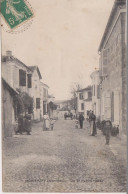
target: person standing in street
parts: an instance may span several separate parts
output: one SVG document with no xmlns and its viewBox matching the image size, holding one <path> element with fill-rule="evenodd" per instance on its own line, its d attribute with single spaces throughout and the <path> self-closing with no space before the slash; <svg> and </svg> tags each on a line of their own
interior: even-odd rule
<svg viewBox="0 0 128 194">
<path fill-rule="evenodd" d="M 90 135 L 92 135 L 93 129 L 93 124 L 92 115 L 93 111 L 90 110 L 89 114 L 89 118 L 90 130 Z"/>
<path fill-rule="evenodd" d="M 44 130 L 48 130 L 50 125 L 50 120 L 48 114 L 46 113 L 43 118 L 44 118 L 44 122 L 43 127 Z"/>
<path fill-rule="evenodd" d="M 108 121 L 105 121 L 104 128 L 104 132 L 106 141 L 106 145 L 109 145 L 111 135 L 112 125 L 112 124 L 110 120 L 106 120 Z"/>
<path fill-rule="evenodd" d="M 83 129 L 83 125 L 84 117 L 82 113 L 80 113 L 79 118 L 80 128 Z"/>
<path fill-rule="evenodd" d="M 65 111 L 64 118 L 66 120 L 67 113 Z"/>
</svg>

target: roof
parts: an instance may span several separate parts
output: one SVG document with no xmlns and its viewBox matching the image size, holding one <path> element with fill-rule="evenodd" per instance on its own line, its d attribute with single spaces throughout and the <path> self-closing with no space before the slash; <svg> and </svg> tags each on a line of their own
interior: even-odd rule
<svg viewBox="0 0 128 194">
<path fill-rule="evenodd" d="M 29 67 L 33 73 L 34 69 L 35 71 L 36 69 L 39 76 L 40 79 L 42 79 L 42 77 L 39 69 L 38 66 L 29 66 Z"/>
<path fill-rule="evenodd" d="M 90 76 L 92 78 L 94 76 L 99 76 L 99 70 L 95 70 L 97 71 L 93 71 Z"/>
<path fill-rule="evenodd" d="M 92 89 L 92 86 L 88 86 L 88 87 L 81 89 L 76 92 L 79 92 L 88 91 Z"/>
<path fill-rule="evenodd" d="M 50 87 L 46 84 L 42 82 L 40 82 L 42 85 L 47 87 L 48 88 Z"/>
<path fill-rule="evenodd" d="M 2 78 L 2 81 L 4 85 L 6 88 L 7 89 L 11 92 L 9 93 L 13 93 L 11 94 L 15 95 L 19 94 L 15 89 L 11 87 L 9 83 L 7 81 L 6 82 L 4 78 Z"/>
<path fill-rule="evenodd" d="M 11 61 L 15 61 L 19 63 L 30 71 L 32 70 L 26 65 L 18 59 L 12 56 L 2 56 L 2 62 Z"/>
<path fill-rule="evenodd" d="M 52 95 L 48 95 L 48 98 L 56 98 Z"/>
<path fill-rule="evenodd" d="M 103 46 L 105 39 L 106 36 L 112 23 L 113 19 L 114 16 L 119 6 L 124 5 L 126 4 L 126 0 L 115 0 L 113 7 L 108 20 L 104 33 L 98 50 L 100 52 Z"/>
<path fill-rule="evenodd" d="M 88 99 L 84 99 L 84 101 L 89 102 L 87 101 L 92 101 L 92 98 L 86 98 Z"/>
</svg>

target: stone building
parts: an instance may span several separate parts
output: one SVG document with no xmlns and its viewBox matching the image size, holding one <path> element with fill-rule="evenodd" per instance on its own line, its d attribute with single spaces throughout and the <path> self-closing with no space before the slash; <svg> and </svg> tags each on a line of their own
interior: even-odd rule
<svg viewBox="0 0 128 194">
<path fill-rule="evenodd" d="M 1 84 L 2 88 L 2 136 L 3 138 L 7 137 L 12 136 L 12 135 L 14 132 L 15 123 L 16 119 L 15 110 L 15 105 L 18 93 L 15 89 L 11 87 L 9 83 L 2 78 L 2 86 Z"/>
<path fill-rule="evenodd" d="M 94 113 L 95 114 L 97 119 L 100 119 L 100 78 L 99 71 L 97 70 L 93 72 L 92 71 L 91 77 L 90 75 L 92 82 L 92 109 Z"/>
<path fill-rule="evenodd" d="M 32 73 L 31 69 L 18 59 L 17 58 L 13 56 L 11 51 L 7 51 L 6 54 L 7 55 L 2 56 L 2 76 L 7 83 L 15 90 L 19 92 L 20 95 L 21 93 L 28 97 L 30 97 L 32 85 Z M 26 108 L 25 107 L 24 113 L 27 112 L 32 112 L 32 107 Z M 17 109 L 17 116 L 22 112 L 21 109 L 22 108 L 18 106 Z"/>
<path fill-rule="evenodd" d="M 30 96 L 33 98 L 33 102 L 34 102 L 32 119 L 40 121 L 41 115 L 41 111 L 40 106 L 41 108 L 40 101 L 40 79 L 42 79 L 42 77 L 38 67 L 36 66 L 27 66 L 22 62 L 20 60 L 13 56 L 11 51 L 7 51 L 6 54 L 7 55 L 2 56 L 2 75 L 5 80 L 9 83 L 12 88 L 18 91 L 25 92 Z"/>
<path fill-rule="evenodd" d="M 19 89 L 23 92 L 27 92 L 28 94 L 30 93 L 31 85 L 31 79 L 32 73 L 31 69 L 22 62 L 15 57 L 13 56 L 11 51 L 7 51 L 6 54 L 7 55 L 2 56 L 2 75 L 5 80 L 9 83 L 11 87 L 15 89 Z"/>
<path fill-rule="evenodd" d="M 127 74 L 126 57 L 126 0 L 115 0 L 109 19 L 99 47 L 100 61 L 100 66 L 101 88 L 101 119 L 104 120 L 109 119 L 111 120 L 113 125 L 119 125 L 120 134 L 122 131 L 126 133 L 126 95 L 127 87 L 126 83 L 127 79 L 126 78 Z"/>
</svg>

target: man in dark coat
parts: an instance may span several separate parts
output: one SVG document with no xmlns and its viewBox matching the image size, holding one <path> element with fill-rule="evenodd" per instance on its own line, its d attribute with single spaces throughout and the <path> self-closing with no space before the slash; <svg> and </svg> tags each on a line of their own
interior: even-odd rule
<svg viewBox="0 0 128 194">
<path fill-rule="evenodd" d="M 65 121 L 67 116 L 67 115 L 66 111 L 64 115 Z"/>
<path fill-rule="evenodd" d="M 104 132 L 106 140 L 106 145 L 109 145 L 109 143 L 111 135 L 112 124 L 110 120 L 107 120 L 104 125 Z"/>
<path fill-rule="evenodd" d="M 80 113 L 79 118 L 80 127 L 82 130 L 83 126 L 84 116 L 83 117 L 82 113 Z"/>
<path fill-rule="evenodd" d="M 25 117 L 25 130 L 27 133 L 27 135 L 32 135 L 30 134 L 31 130 L 31 115 L 27 114 Z"/>
<path fill-rule="evenodd" d="M 93 129 L 92 136 L 95 136 L 97 133 L 96 129 L 96 125 L 95 120 L 96 122 L 96 117 L 94 113 L 93 112 L 92 110 L 91 118 L 93 122 Z"/>
<path fill-rule="evenodd" d="M 24 125 L 23 120 L 23 115 L 20 115 L 18 118 L 18 131 L 16 133 L 20 132 L 18 133 L 22 134 Z"/>
</svg>

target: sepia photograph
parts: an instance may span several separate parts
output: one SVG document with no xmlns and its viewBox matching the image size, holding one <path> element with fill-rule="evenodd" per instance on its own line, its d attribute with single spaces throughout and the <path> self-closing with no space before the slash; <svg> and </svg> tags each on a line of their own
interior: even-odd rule
<svg viewBox="0 0 128 194">
<path fill-rule="evenodd" d="M 127 0 L 1 0 L 1 98 L 1 121 L 2 167 L 2 192 L 13 193 L 104 193 L 127 193 L 127 78 Z"/>
</svg>

